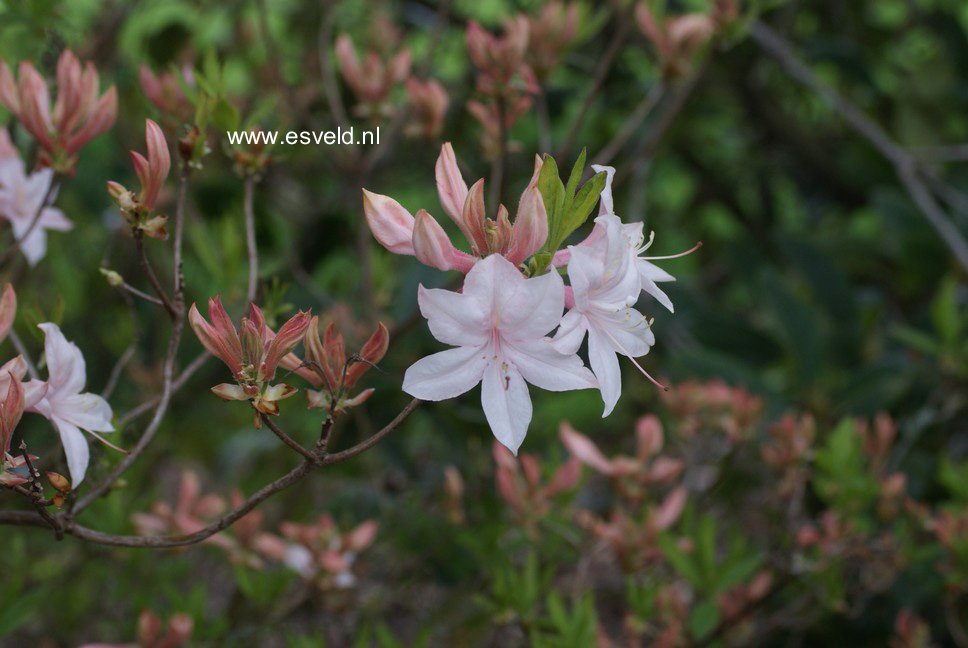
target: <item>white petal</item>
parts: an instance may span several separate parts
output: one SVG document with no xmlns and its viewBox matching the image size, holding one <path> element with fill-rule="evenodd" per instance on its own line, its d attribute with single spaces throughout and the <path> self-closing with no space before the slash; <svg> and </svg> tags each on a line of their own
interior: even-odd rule
<svg viewBox="0 0 968 648">
<path fill-rule="evenodd" d="M 609 340 L 594 329 L 590 329 L 588 349 L 589 353 L 589 360 L 593 371 L 599 382 L 604 405 L 603 417 L 609 416 L 621 394 L 621 372 L 615 351 Z"/>
<path fill-rule="evenodd" d="M 84 358 L 77 346 L 67 340 L 57 325 L 49 322 L 37 325 L 45 332 L 45 356 L 48 368 L 50 390 L 48 396 L 52 401 L 61 395 L 79 394 L 83 389 L 86 381 L 86 370 Z"/>
<path fill-rule="evenodd" d="M 43 210 L 39 221 L 37 227 L 61 231 L 66 231 L 73 228 L 73 222 L 66 218 L 62 211 L 58 208 L 48 207 Z"/>
<path fill-rule="evenodd" d="M 564 354 L 555 349 L 548 338 L 533 341 L 526 345 L 505 343 L 503 347 L 504 356 L 508 362 L 514 366 L 529 383 L 550 391 L 564 391 L 598 387 L 598 383 L 576 354 Z"/>
<path fill-rule="evenodd" d="M 642 286 L 642 290 L 651 295 L 671 312 L 674 312 L 674 307 L 669 297 L 657 285 L 654 280 L 648 277 L 642 270 L 643 264 L 648 263 L 639 261 L 640 278 Z"/>
<path fill-rule="evenodd" d="M 499 295 L 503 299 L 507 298 L 508 293 L 516 292 L 525 279 L 518 269 L 501 255 L 493 254 L 477 262 L 467 274 L 463 286 L 463 294 L 476 301 L 481 312 L 492 315 L 497 309 Z"/>
<path fill-rule="evenodd" d="M 113 415 L 110 405 L 100 396 L 90 393 L 69 395 L 65 397 L 59 398 L 52 402 L 54 416 L 67 421 L 85 430 L 100 432 L 109 432 L 114 430 L 111 420 Z"/>
<path fill-rule="evenodd" d="M 564 308 L 564 284 L 559 274 L 553 270 L 543 275 L 520 281 L 515 289 L 499 290 L 497 298 L 498 312 L 496 321 L 502 337 L 517 340 L 528 340 L 543 337 L 559 325 Z"/>
<path fill-rule="evenodd" d="M 606 183 L 600 195 L 600 206 L 599 215 L 609 214 L 614 213 L 613 199 L 612 194 L 612 183 L 615 173 L 615 168 L 610 166 L 596 165 L 592 165 L 592 169 L 597 173 L 604 171 L 606 174 Z"/>
<path fill-rule="evenodd" d="M 532 405 L 525 381 L 514 367 L 502 362 L 495 362 L 488 366 L 483 375 L 481 398 L 483 410 L 493 434 L 498 441 L 516 455 L 518 450 L 526 435 L 532 416 Z"/>
<path fill-rule="evenodd" d="M 481 309 L 479 301 L 463 294 L 441 289 L 425 289 L 421 284 L 418 288 L 418 302 L 421 313 L 428 321 L 428 325 L 434 337 L 441 342 L 456 346 L 477 346 L 487 341 L 488 329 L 487 314 Z"/>
<path fill-rule="evenodd" d="M 587 322 L 583 314 L 576 309 L 572 309 L 563 317 L 560 323 L 559 328 L 553 340 L 554 347 L 559 351 L 566 354 L 572 354 L 577 352 L 584 338 L 587 328 Z"/>
<path fill-rule="evenodd" d="M 480 382 L 485 367 L 492 358 L 491 353 L 486 347 L 461 347 L 440 352 L 423 358 L 408 368 L 405 374 L 402 389 L 410 395 L 423 400 L 438 401 L 455 397 L 466 392 Z"/>
<path fill-rule="evenodd" d="M 89 461 L 89 449 L 87 441 L 81 431 L 74 424 L 53 416 L 52 421 L 60 436 L 65 453 L 72 483 L 72 487 L 76 489 L 79 484 L 83 481 Z"/>
</svg>

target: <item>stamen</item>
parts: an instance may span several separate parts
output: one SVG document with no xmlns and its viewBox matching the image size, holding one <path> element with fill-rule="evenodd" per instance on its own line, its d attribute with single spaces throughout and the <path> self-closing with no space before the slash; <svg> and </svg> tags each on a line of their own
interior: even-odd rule
<svg viewBox="0 0 968 648">
<path fill-rule="evenodd" d="M 103 437 L 94 431 L 88 430 L 89 433 L 104 444 L 109 447 L 126 455 L 130 452 L 113 444 Z"/>
<path fill-rule="evenodd" d="M 651 261 L 654 260 L 666 260 L 673 259 L 685 256 L 694 252 L 703 246 L 703 243 L 700 241 L 694 246 L 688 250 L 674 255 L 662 256 L 649 257 L 645 257 L 645 260 Z"/>
<path fill-rule="evenodd" d="M 616 345 L 645 377 L 657 387 L 665 391 L 669 391 L 669 388 L 661 384 L 647 372 L 641 366 L 607 329 L 601 328 L 602 332 Z"/>
</svg>

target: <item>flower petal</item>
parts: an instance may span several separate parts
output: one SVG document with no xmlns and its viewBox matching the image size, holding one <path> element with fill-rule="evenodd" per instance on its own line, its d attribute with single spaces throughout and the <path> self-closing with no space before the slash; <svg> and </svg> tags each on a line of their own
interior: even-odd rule
<svg viewBox="0 0 968 648">
<path fill-rule="evenodd" d="M 48 322 L 37 325 L 45 334 L 45 357 L 48 368 L 49 398 L 54 394 L 77 394 L 83 390 L 86 380 L 86 372 L 85 361 L 78 347 L 73 343 L 68 341 L 56 324 Z"/>
<path fill-rule="evenodd" d="M 502 350 L 508 363 L 513 365 L 528 382 L 548 391 L 565 391 L 577 389 L 595 388 L 599 386 L 594 376 L 583 364 L 580 358 L 575 354 L 566 355 L 556 350 L 549 339 L 541 338 L 524 345 L 505 341 Z"/>
<path fill-rule="evenodd" d="M 402 389 L 410 395 L 423 400 L 438 401 L 455 397 L 466 392 L 480 382 L 486 366 L 491 358 L 489 351 L 483 347 L 461 347 L 443 351 L 423 358 L 408 368 L 405 374 Z"/>
<path fill-rule="evenodd" d="M 616 353 L 609 340 L 594 328 L 590 328 L 588 336 L 588 351 L 591 368 L 599 382 L 604 405 L 603 419 L 611 413 L 621 394 L 621 372 Z"/>
<path fill-rule="evenodd" d="M 54 416 L 51 420 L 58 432 L 64 449 L 72 484 L 72 488 L 76 489 L 83 480 L 89 463 L 89 449 L 87 441 L 81 431 L 74 424 Z"/>
<path fill-rule="evenodd" d="M 84 393 L 59 397 L 52 401 L 52 411 L 54 417 L 67 421 L 85 430 L 101 432 L 109 432 L 114 430 L 111 420 L 113 416 L 112 409 L 105 399 L 98 395 L 90 393 Z"/>
<path fill-rule="evenodd" d="M 498 441 L 516 455 L 518 450 L 526 435 L 532 416 L 532 404 L 525 381 L 519 372 L 510 364 L 493 361 L 484 371 L 481 394 L 483 410 L 492 432 Z"/>
<path fill-rule="evenodd" d="M 418 288 L 418 302 L 421 313 L 428 321 L 428 325 L 433 336 L 441 342 L 456 346 L 481 346 L 487 341 L 489 330 L 487 314 L 481 307 L 480 301 L 466 294 L 462 294 L 442 289 L 426 289 L 421 284 Z"/>
</svg>

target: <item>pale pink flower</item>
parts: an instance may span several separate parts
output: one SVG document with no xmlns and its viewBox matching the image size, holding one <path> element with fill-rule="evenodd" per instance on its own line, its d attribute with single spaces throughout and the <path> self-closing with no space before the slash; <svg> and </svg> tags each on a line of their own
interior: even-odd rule
<svg viewBox="0 0 968 648">
<path fill-rule="evenodd" d="M 20 248 L 30 265 L 34 265 L 45 256 L 47 245 L 47 230 L 62 231 L 70 230 L 73 226 L 60 209 L 43 205 L 55 173 L 48 167 L 27 175 L 23 161 L 17 155 L 0 159 L 0 215 L 10 222 L 15 239 L 21 240 Z M 40 215 L 35 225 L 33 224 L 39 209 Z"/>
<path fill-rule="evenodd" d="M 552 391 L 561 391 L 598 387 L 597 381 L 576 355 L 558 352 L 546 336 L 560 321 L 564 303 L 564 285 L 556 271 L 527 280 L 505 257 L 494 254 L 477 263 L 466 276 L 462 294 L 440 289 L 418 288 L 418 303 L 434 337 L 456 347 L 421 359 L 406 371 L 402 390 L 420 399 L 435 401 L 453 398 L 482 383 L 481 398 L 485 415 L 495 437 L 515 454 L 527 432 L 532 414 L 532 406 L 527 383 Z"/>
<path fill-rule="evenodd" d="M 633 359 L 646 354 L 655 341 L 648 319 L 633 307 L 638 300 L 641 284 L 633 249 L 621 221 L 613 214 L 596 218 L 596 225 L 605 232 L 589 245 L 571 247 L 571 256 L 568 265 L 568 275 L 573 296 L 572 307 L 562 320 L 555 338 L 555 347 L 564 353 L 576 353 L 587 333 L 590 365 L 600 384 L 604 405 L 603 417 L 610 414 L 621 395 L 621 372 L 617 357 L 619 353 Z"/>
<path fill-rule="evenodd" d="M 97 432 L 113 432 L 111 407 L 105 399 L 92 393 L 82 393 L 86 382 L 86 368 L 84 358 L 77 346 L 67 340 L 57 325 L 51 322 L 38 325 L 45 333 L 45 356 L 48 372 L 48 380 L 44 382 L 33 380 L 27 386 L 36 389 L 46 384 L 46 394 L 28 410 L 38 413 L 49 419 L 57 430 L 64 448 L 73 487 L 77 487 L 83 480 L 89 461 L 89 450 L 87 442 L 81 430 L 85 430 L 103 442 L 107 443 Z"/>
</svg>

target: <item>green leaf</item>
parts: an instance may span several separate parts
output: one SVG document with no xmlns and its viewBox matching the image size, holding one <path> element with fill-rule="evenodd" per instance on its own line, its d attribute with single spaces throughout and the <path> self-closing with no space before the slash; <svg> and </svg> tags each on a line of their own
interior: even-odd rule
<svg viewBox="0 0 968 648">
<path fill-rule="evenodd" d="M 660 535 L 658 542 L 665 558 L 671 564 L 678 574 L 687 580 L 694 589 L 700 590 L 703 580 L 699 571 L 691 556 L 685 553 L 678 545 L 673 537 L 669 535 Z"/>
<path fill-rule="evenodd" d="M 585 167 L 586 155 L 586 149 L 583 148 L 571 171 L 565 190 L 565 206 L 567 212 L 573 199 Z"/>
<path fill-rule="evenodd" d="M 942 283 L 932 304 L 932 318 L 934 326 L 942 343 L 945 348 L 951 348 L 957 343 L 960 331 L 960 319 L 957 301 L 957 286 L 954 278 L 948 277 Z"/>
<path fill-rule="evenodd" d="M 560 246 L 569 236 L 573 232 L 585 222 L 599 201 L 601 193 L 606 183 L 606 172 L 599 172 L 581 187 L 571 203 L 570 209 L 565 218 L 563 227 L 557 244 Z"/>
<path fill-rule="evenodd" d="M 562 207 L 564 199 L 564 187 L 560 179 L 557 165 L 552 156 L 545 154 L 539 176 L 537 186 L 542 196 L 548 218 L 549 228 L 549 235 L 545 247 L 545 251 L 553 253 L 558 247 L 551 247 L 557 240 L 561 226 L 562 212 Z"/>
<path fill-rule="evenodd" d="M 720 618 L 720 613 L 717 604 L 710 600 L 703 600 L 692 609 L 689 615 L 687 623 L 690 634 L 697 640 L 701 640 L 708 636 L 718 625 Z"/>
</svg>

